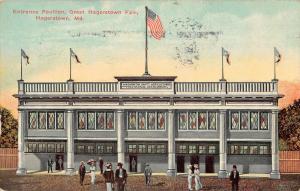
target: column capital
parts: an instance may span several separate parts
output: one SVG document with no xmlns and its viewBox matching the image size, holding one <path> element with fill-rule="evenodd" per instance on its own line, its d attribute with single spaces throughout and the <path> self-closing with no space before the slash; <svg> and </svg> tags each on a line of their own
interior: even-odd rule
<svg viewBox="0 0 300 191">
<path fill-rule="evenodd" d="M 168 113 L 174 113 L 175 111 L 175 109 L 168 109 Z"/>
<path fill-rule="evenodd" d="M 74 109 L 67 109 L 66 112 L 69 113 L 74 113 Z"/>
<path fill-rule="evenodd" d="M 227 111 L 227 109 L 219 109 L 219 112 L 222 113 L 226 113 Z"/>
<path fill-rule="evenodd" d="M 279 109 L 273 109 L 271 110 L 272 114 L 278 114 L 279 113 Z"/>
<path fill-rule="evenodd" d="M 117 109 L 116 112 L 119 113 L 124 113 L 126 111 L 123 109 Z"/>
</svg>

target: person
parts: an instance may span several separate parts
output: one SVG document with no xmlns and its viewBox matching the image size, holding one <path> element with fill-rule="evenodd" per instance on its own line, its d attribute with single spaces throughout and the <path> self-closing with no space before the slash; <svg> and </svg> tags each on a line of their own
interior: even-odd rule
<svg viewBox="0 0 300 191">
<path fill-rule="evenodd" d="M 112 191 L 113 189 L 114 177 L 114 173 L 112 169 L 112 164 L 110 163 L 108 164 L 106 164 L 107 169 L 105 170 L 103 175 L 105 179 L 106 187 L 107 191 Z"/>
<path fill-rule="evenodd" d="M 59 170 L 62 170 L 62 165 L 63 161 L 61 156 L 59 156 L 58 162 L 59 166 Z"/>
<path fill-rule="evenodd" d="M 200 174 L 199 165 L 197 164 L 195 164 L 194 167 L 195 184 L 195 190 L 198 191 L 201 189 L 202 189 L 202 185 L 200 181 Z"/>
<path fill-rule="evenodd" d="M 146 166 L 144 172 L 146 184 L 148 187 L 150 185 L 152 173 L 152 170 L 149 164 L 146 163 Z"/>
<path fill-rule="evenodd" d="M 52 170 L 53 162 L 53 161 L 51 157 L 49 156 L 47 164 L 48 168 L 48 173 L 49 173 L 51 169 L 51 173 L 53 173 L 53 168 Z"/>
<path fill-rule="evenodd" d="M 95 165 L 95 161 L 92 161 L 91 164 L 90 168 L 91 178 L 91 184 L 95 184 L 95 173 L 96 169 Z"/>
<path fill-rule="evenodd" d="M 189 191 L 193 190 L 192 187 L 192 180 L 193 176 L 192 165 L 189 165 L 188 168 L 188 187 Z"/>
<path fill-rule="evenodd" d="M 138 171 L 136 169 L 136 162 L 134 158 L 133 157 L 131 163 L 132 171 L 134 172 Z"/>
<path fill-rule="evenodd" d="M 230 180 L 232 184 L 232 191 L 238 191 L 239 185 L 238 185 L 240 177 L 239 176 L 239 171 L 238 173 L 236 165 L 233 165 L 233 168 L 230 174 Z"/>
<path fill-rule="evenodd" d="M 117 163 L 118 168 L 115 173 L 115 180 L 117 184 L 117 190 L 120 191 L 124 191 L 126 182 L 127 182 L 127 173 L 125 169 L 123 169 L 123 164 L 119 162 L 118 165 Z"/>
<path fill-rule="evenodd" d="M 104 162 L 102 158 L 100 156 L 99 158 L 99 163 L 100 173 L 103 174 L 103 166 Z"/>
<path fill-rule="evenodd" d="M 85 166 L 83 161 L 80 162 L 79 172 L 80 178 L 80 183 L 82 187 L 83 183 L 86 171 Z"/>
</svg>

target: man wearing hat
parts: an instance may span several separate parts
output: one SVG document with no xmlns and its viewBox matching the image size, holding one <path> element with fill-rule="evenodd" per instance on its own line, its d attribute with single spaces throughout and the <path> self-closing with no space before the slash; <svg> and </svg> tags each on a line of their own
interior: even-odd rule
<svg viewBox="0 0 300 191">
<path fill-rule="evenodd" d="M 117 163 L 118 169 L 116 171 L 115 176 L 115 180 L 117 184 L 117 190 L 120 191 L 124 191 L 126 182 L 127 182 L 127 174 L 126 170 L 122 168 L 123 164 L 119 162 L 118 165 Z"/>
<path fill-rule="evenodd" d="M 152 172 L 152 169 L 151 169 L 149 164 L 147 162 L 146 165 L 144 172 L 146 184 L 148 187 L 150 184 Z"/>
<path fill-rule="evenodd" d="M 239 178 L 240 180 L 239 171 L 238 173 L 236 165 L 233 165 L 233 168 L 230 174 L 230 180 L 232 183 L 232 191 L 238 191 L 239 187 Z"/>
<path fill-rule="evenodd" d="M 112 169 L 112 165 L 113 164 L 110 163 L 106 164 L 106 168 L 107 168 L 104 172 L 103 177 L 104 175 L 106 185 L 107 191 L 112 191 L 113 189 L 114 177 L 114 173 Z"/>
</svg>

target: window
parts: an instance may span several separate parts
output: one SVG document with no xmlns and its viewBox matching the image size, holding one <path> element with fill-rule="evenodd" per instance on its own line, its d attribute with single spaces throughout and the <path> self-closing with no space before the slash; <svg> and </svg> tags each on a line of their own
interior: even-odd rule
<svg viewBox="0 0 300 191">
<path fill-rule="evenodd" d="M 249 129 L 248 126 L 249 119 L 248 112 L 241 112 L 241 130 L 248 130 Z"/>
<path fill-rule="evenodd" d="M 106 153 L 113 153 L 113 145 L 106 145 Z"/>
<path fill-rule="evenodd" d="M 81 129 L 85 129 L 86 124 L 85 117 L 85 113 L 80 112 L 78 115 L 78 128 Z"/>
<path fill-rule="evenodd" d="M 250 126 L 251 130 L 257 130 L 258 128 L 258 112 L 251 112 L 250 115 L 250 119 L 251 117 L 250 122 Z"/>
<path fill-rule="evenodd" d="M 83 130 L 83 129 L 92 130 L 96 130 L 94 129 L 101 130 L 113 130 L 114 128 L 114 113 L 112 112 L 79 112 L 78 115 L 78 129 Z"/>
<path fill-rule="evenodd" d="M 261 113 L 260 114 L 260 129 L 263 130 L 268 130 L 268 113 L 263 112 Z"/>
<path fill-rule="evenodd" d="M 88 112 L 87 115 L 87 122 L 88 120 L 87 127 L 89 129 L 95 129 L 95 113 L 93 112 Z"/>
<path fill-rule="evenodd" d="M 179 129 L 182 130 L 186 130 L 187 128 L 187 113 L 186 112 L 183 112 L 179 113 Z"/>
<path fill-rule="evenodd" d="M 157 129 L 160 130 L 164 130 L 166 125 L 165 120 L 166 122 L 166 114 L 162 112 L 158 112 L 157 115 Z"/>
<path fill-rule="evenodd" d="M 29 112 L 29 128 L 32 129 L 37 129 L 37 112 Z"/>
<path fill-rule="evenodd" d="M 77 153 L 80 154 L 84 154 L 85 152 L 85 146 L 83 145 L 77 145 L 76 149 L 77 147 Z"/>
<path fill-rule="evenodd" d="M 202 145 L 199 145 L 199 154 L 206 154 L 206 146 Z"/>
<path fill-rule="evenodd" d="M 128 147 L 128 153 L 137 153 L 137 145 L 129 144 Z"/>
<path fill-rule="evenodd" d="M 216 128 L 216 113 L 214 113 L 210 112 L 209 115 L 209 128 L 207 129 L 211 130 L 215 130 Z"/>
<path fill-rule="evenodd" d="M 165 145 L 160 144 L 162 145 L 157 145 L 157 153 L 166 153 L 166 149 Z"/>
<path fill-rule="evenodd" d="M 48 112 L 47 120 L 48 124 L 48 129 L 55 129 L 55 113 L 53 112 Z"/>
<path fill-rule="evenodd" d="M 57 129 L 64 129 L 64 113 L 62 112 L 57 112 L 56 115 L 57 115 L 56 118 L 57 125 Z"/>
<path fill-rule="evenodd" d="M 197 153 L 196 149 L 196 145 L 189 145 L 189 154 L 193 154 Z"/>
<path fill-rule="evenodd" d="M 211 154 L 215 154 L 216 152 L 216 146 L 214 145 L 209 145 L 208 148 L 208 153 Z"/>
<path fill-rule="evenodd" d="M 96 129 L 105 129 L 106 120 L 106 116 L 104 112 L 97 112 L 97 122 Z"/>
<path fill-rule="evenodd" d="M 198 117 L 198 127 L 200 130 L 204 130 L 207 129 L 207 113 L 201 112 L 199 112 Z"/>
<path fill-rule="evenodd" d="M 129 121 L 128 119 L 129 124 L 129 128 L 127 129 L 134 130 L 135 130 L 137 125 L 136 124 L 136 112 L 129 112 Z"/>
<path fill-rule="evenodd" d="M 106 115 L 107 116 L 106 121 L 107 122 L 106 129 L 107 129 L 111 130 L 114 129 L 114 113 L 112 112 L 107 112 Z"/>
<path fill-rule="evenodd" d="M 231 129 L 234 130 L 239 130 L 239 113 L 237 112 L 232 112 L 231 115 Z"/>
<path fill-rule="evenodd" d="M 231 145 L 230 149 L 231 147 L 230 153 L 233 154 L 239 154 L 239 146 L 235 145 Z"/>
<path fill-rule="evenodd" d="M 148 153 L 156 153 L 156 145 L 148 145 Z"/>
<path fill-rule="evenodd" d="M 56 152 L 59 153 L 64 153 L 64 146 L 66 145 L 62 144 L 56 144 Z"/>
<path fill-rule="evenodd" d="M 27 146 L 27 152 L 32 152 L 33 153 L 38 152 L 37 144 L 35 143 L 28 143 Z"/>
<path fill-rule="evenodd" d="M 39 129 L 46 129 L 46 112 L 40 112 L 38 113 L 39 117 L 39 126 L 38 124 Z"/>
<path fill-rule="evenodd" d="M 105 152 L 104 147 L 104 145 L 97 145 L 97 153 L 104 153 Z"/>
<path fill-rule="evenodd" d="M 240 151 L 239 149 L 240 153 L 238 154 L 248 154 L 248 146 L 242 145 L 244 146 L 240 146 Z"/>
<path fill-rule="evenodd" d="M 256 145 L 252 145 L 248 147 L 250 148 L 249 153 L 250 154 L 258 154 L 258 146 Z"/>
<path fill-rule="evenodd" d="M 38 146 L 38 152 L 42 153 L 46 153 L 47 151 L 46 144 L 44 143 L 39 143 Z"/>
<path fill-rule="evenodd" d="M 155 122 L 156 124 L 155 117 L 155 112 L 148 112 L 148 120 L 147 121 L 148 125 L 147 125 L 149 130 L 155 130 Z"/>
<path fill-rule="evenodd" d="M 165 130 L 166 128 L 166 112 L 148 112 L 146 111 L 140 112 L 130 111 L 132 112 L 128 112 L 128 116 L 127 120 L 128 124 L 128 130 Z"/>
<path fill-rule="evenodd" d="M 260 145 L 259 149 L 260 147 L 260 154 L 269 154 L 269 151 L 268 146 L 264 145 Z"/>
<path fill-rule="evenodd" d="M 197 126 L 196 125 L 196 121 L 197 113 L 195 112 L 190 112 L 189 115 L 189 130 L 196 130 Z"/>
<path fill-rule="evenodd" d="M 48 143 L 47 146 L 47 152 L 50 153 L 55 153 L 55 144 L 53 143 Z"/>
<path fill-rule="evenodd" d="M 93 145 L 88 145 L 87 148 L 87 153 L 92 154 L 93 154 L 95 150 L 95 146 Z"/>
<path fill-rule="evenodd" d="M 179 145 L 178 153 L 179 152 L 180 153 L 184 153 L 182 154 L 187 153 L 187 145 Z"/>
<path fill-rule="evenodd" d="M 146 145 L 142 144 L 144 145 L 138 145 L 138 153 L 146 153 L 147 152 Z"/>
<path fill-rule="evenodd" d="M 146 113 L 144 112 L 138 112 L 138 129 L 141 130 L 146 130 Z"/>
</svg>

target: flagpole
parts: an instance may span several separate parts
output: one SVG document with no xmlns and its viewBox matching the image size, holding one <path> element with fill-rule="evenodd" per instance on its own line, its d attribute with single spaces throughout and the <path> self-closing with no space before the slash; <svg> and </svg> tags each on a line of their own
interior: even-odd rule
<svg viewBox="0 0 300 191">
<path fill-rule="evenodd" d="M 220 79 L 224 80 L 224 72 L 223 59 L 224 55 L 223 54 L 224 50 L 223 52 L 223 46 L 221 52 L 222 50 L 222 78 Z"/>
<path fill-rule="evenodd" d="M 22 67 L 22 48 L 21 50 L 21 79 L 19 80 L 23 80 Z"/>
<path fill-rule="evenodd" d="M 69 73 L 70 77 L 69 80 L 72 80 L 71 75 L 71 68 L 72 70 L 71 65 L 71 47 L 70 49 L 70 66 L 69 71 L 70 69 L 70 75 Z"/>
<path fill-rule="evenodd" d="M 276 78 L 276 65 L 275 67 L 276 63 L 275 52 L 275 46 L 274 48 L 274 56 L 273 54 L 274 58 L 274 64 L 273 62 L 274 66 L 274 81 Z"/>
<path fill-rule="evenodd" d="M 146 5 L 145 8 L 145 71 L 144 75 L 147 75 L 145 76 L 149 75 L 148 70 L 148 42 L 147 25 L 148 9 Z"/>
</svg>

